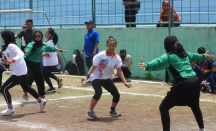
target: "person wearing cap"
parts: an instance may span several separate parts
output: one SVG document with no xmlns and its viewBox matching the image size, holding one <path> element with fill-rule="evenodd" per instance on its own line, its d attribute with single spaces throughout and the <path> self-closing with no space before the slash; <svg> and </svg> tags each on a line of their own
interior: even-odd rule
<svg viewBox="0 0 216 131">
<path fill-rule="evenodd" d="M 121 68 L 123 72 L 125 78 L 127 79 L 131 76 L 132 72 L 132 68 L 131 67 L 132 63 L 132 59 L 130 55 L 127 54 L 125 49 L 121 49 L 120 52 L 120 56 L 122 61 L 122 65 Z"/>
<path fill-rule="evenodd" d="M 211 68 L 213 61 L 212 60 L 210 61 L 205 60 L 203 61 L 195 63 L 200 67 L 202 72 L 202 76 L 203 80 L 207 79 L 210 74 L 211 74 L 212 70 L 211 71 L 212 66 Z M 203 47 L 199 47 L 197 51 L 198 54 L 205 54 L 206 53 L 206 49 Z"/>
<path fill-rule="evenodd" d="M 139 7 L 136 7 L 140 4 L 139 0 L 123 0 L 123 4 L 125 8 L 125 21 L 126 23 L 131 22 L 136 22 L 136 14 L 138 13 L 137 8 Z M 126 24 L 127 29 L 129 27 L 136 27 L 136 24 Z"/>
<path fill-rule="evenodd" d="M 216 63 L 215 61 L 212 65 L 212 72 L 208 78 L 202 82 L 203 87 L 202 91 L 206 93 L 212 93 L 216 94 Z"/>
<path fill-rule="evenodd" d="M 88 68 L 88 71 L 92 65 L 92 61 L 94 56 L 97 54 L 98 54 L 99 50 L 98 46 L 99 42 L 99 33 L 95 30 L 93 28 L 94 24 L 92 20 L 87 20 L 85 23 L 87 31 L 84 38 L 84 45 L 83 49 L 81 53 L 81 57 L 83 57 L 83 53 L 85 52 L 86 64 Z"/>
</svg>

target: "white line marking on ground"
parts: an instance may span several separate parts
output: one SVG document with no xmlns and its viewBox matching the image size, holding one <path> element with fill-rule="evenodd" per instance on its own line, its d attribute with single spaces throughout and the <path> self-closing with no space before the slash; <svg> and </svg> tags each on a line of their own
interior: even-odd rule
<svg viewBox="0 0 216 131">
<path fill-rule="evenodd" d="M 123 92 L 119 91 L 121 92 L 119 93 L 132 95 L 143 96 L 158 97 L 164 98 L 166 96 L 161 95 L 147 94 L 134 93 L 130 92 Z M 94 91 L 94 89 L 90 88 L 85 88 L 75 87 L 71 86 L 73 87 L 65 86 L 63 87 L 65 88 L 69 88 L 73 89 L 82 90 Z M 216 103 L 216 101 L 212 100 L 200 99 L 200 101 L 205 102 L 211 102 Z"/>
<path fill-rule="evenodd" d="M 163 98 L 166 97 L 161 95 L 147 94 L 133 93 L 131 92 L 120 92 L 120 93 L 132 95 L 143 96 L 158 97 Z M 81 90 L 90 91 L 94 91 L 94 89 L 90 88 L 75 87 L 71 86 L 62 86 L 62 88 L 67 88 Z M 150 83 L 159 84 L 163 82 L 160 82 L 151 81 L 137 80 L 130 80 L 132 81 L 136 81 L 146 83 Z M 200 99 L 200 101 L 205 102 L 211 102 L 216 103 L 216 101 L 212 100 L 202 99 Z M 65 76 L 73 78 L 74 77 L 78 78 L 82 78 L 82 76 L 77 76 L 61 75 L 57 75 L 60 76 Z M 55 99 L 55 100 L 59 100 L 63 98 L 60 98 L 59 99 Z M 57 85 L 52 85 L 55 87 L 57 87 Z M 36 85 L 34 82 L 33 85 Z M 46 83 L 45 86 L 48 86 Z M 106 90 L 103 92 L 107 92 Z M 71 97 L 68 97 L 69 100 L 70 98 Z M 72 100 L 73 98 L 71 96 Z M 64 99 L 68 99 L 66 98 L 64 98 Z M 1 103 L 0 106 L 2 105 Z"/>
<path fill-rule="evenodd" d="M 56 99 L 48 99 L 48 101 L 55 101 L 67 99 L 74 99 L 81 98 L 92 97 L 92 95 L 85 95 L 83 96 L 79 96 L 65 97 L 60 98 Z M 14 101 L 12 102 L 14 106 L 15 105 L 20 105 L 24 106 L 26 104 L 34 104 L 39 103 L 35 100 L 31 100 L 27 101 L 15 102 Z M 110 93 L 103 93 L 105 94 L 101 94 L 104 95 L 110 95 Z M 0 106 L 5 106 L 8 104 L 0 104 Z"/>
</svg>

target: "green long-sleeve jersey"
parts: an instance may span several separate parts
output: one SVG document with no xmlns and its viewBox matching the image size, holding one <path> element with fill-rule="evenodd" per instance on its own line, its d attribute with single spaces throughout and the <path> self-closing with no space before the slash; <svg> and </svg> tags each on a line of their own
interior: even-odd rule
<svg viewBox="0 0 216 131">
<path fill-rule="evenodd" d="M 27 56 L 25 53 L 24 57 L 25 59 L 33 62 L 38 63 L 41 61 L 42 53 L 45 52 L 54 52 L 56 51 L 56 47 L 47 45 L 48 44 L 44 44 L 38 48 L 38 49 L 33 52 L 32 51 L 34 42 L 32 42 L 28 44 L 24 51 L 26 52 L 27 51 L 29 52 Z"/>
<path fill-rule="evenodd" d="M 176 55 L 177 54 L 172 54 L 170 55 L 166 53 L 162 55 L 162 56 L 151 61 L 145 63 L 146 69 L 144 70 L 150 71 L 154 71 L 158 70 L 167 69 L 170 79 L 174 82 L 175 80 L 174 75 L 174 71 L 173 73 L 170 69 L 170 66 L 174 67 L 175 70 L 180 74 L 182 78 L 191 78 L 195 76 L 196 75 L 192 68 L 190 64 L 191 63 L 195 61 L 202 61 L 206 59 L 206 55 L 202 54 L 193 53 L 187 52 L 187 57 L 182 58 Z"/>
</svg>

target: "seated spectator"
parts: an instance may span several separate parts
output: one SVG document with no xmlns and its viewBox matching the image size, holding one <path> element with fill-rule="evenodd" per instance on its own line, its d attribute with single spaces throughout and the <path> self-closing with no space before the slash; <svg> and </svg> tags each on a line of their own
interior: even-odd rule
<svg viewBox="0 0 216 131">
<path fill-rule="evenodd" d="M 213 62 L 214 61 L 209 61 L 205 60 L 205 61 L 195 63 L 201 68 L 202 74 L 202 76 L 203 80 L 207 79 L 210 74 L 211 74 L 212 70 L 211 71 L 211 66 Z M 199 47 L 197 51 L 199 55 L 200 54 L 205 54 L 206 52 L 205 48 L 203 47 Z"/>
<path fill-rule="evenodd" d="M 202 83 L 203 87 L 202 91 L 208 93 L 212 93 L 216 94 L 216 63 L 215 61 L 212 65 L 212 72 L 208 78 L 204 81 Z"/>
<path fill-rule="evenodd" d="M 125 78 L 127 79 L 131 76 L 132 72 L 132 68 L 131 67 L 132 63 L 132 59 L 130 55 L 126 54 L 126 50 L 125 49 L 121 49 L 120 52 L 120 56 L 122 60 L 122 67 L 121 68 Z"/>
<path fill-rule="evenodd" d="M 160 16 L 160 21 L 158 22 L 169 22 L 169 2 L 167 1 L 163 1 L 162 4 L 162 8 Z M 181 22 L 180 19 L 180 18 L 175 9 L 171 6 L 173 5 L 170 5 L 171 10 L 173 8 L 173 14 L 174 22 Z M 157 24 L 156 28 L 157 27 L 167 27 L 170 25 L 168 24 Z M 181 24 L 174 24 L 174 27 L 177 27 Z"/>
<path fill-rule="evenodd" d="M 66 71 L 70 74 L 68 75 L 84 75 L 84 63 L 83 59 L 80 54 L 80 52 L 77 48 L 75 51 L 74 49 L 74 53 L 71 60 L 69 61 L 68 62 L 65 67 L 65 71 L 63 72 L 67 72 Z"/>
<path fill-rule="evenodd" d="M 193 62 L 192 61 L 191 66 L 193 70 L 196 74 L 196 75 L 199 79 L 201 85 L 203 79 L 202 78 L 202 73 L 201 68 L 195 63 L 197 62 Z"/>
<path fill-rule="evenodd" d="M 132 68 L 131 67 L 132 63 L 132 59 L 130 55 L 126 54 L 126 50 L 125 49 L 121 49 L 120 52 L 120 56 L 122 61 L 122 65 L 121 68 L 123 73 L 126 80 L 131 76 L 132 72 Z M 121 81 L 119 77 L 118 77 L 118 73 L 117 76 L 117 77 L 116 77 L 112 79 L 114 82 Z"/>
</svg>

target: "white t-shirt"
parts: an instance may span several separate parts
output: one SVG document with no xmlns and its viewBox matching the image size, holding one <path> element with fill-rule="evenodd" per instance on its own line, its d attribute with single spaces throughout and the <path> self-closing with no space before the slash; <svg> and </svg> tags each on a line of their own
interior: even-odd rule
<svg viewBox="0 0 216 131">
<path fill-rule="evenodd" d="M 10 64 L 10 66 L 11 74 L 14 75 L 19 76 L 28 74 L 27 73 L 27 69 L 25 61 L 23 57 L 24 57 L 24 54 L 18 46 L 14 44 L 9 44 L 5 51 L 5 55 L 8 61 L 9 60 L 15 59 L 14 60 L 16 61 Z"/>
<path fill-rule="evenodd" d="M 93 66 L 96 66 L 97 67 L 91 75 L 90 77 L 90 81 L 92 81 L 96 79 L 110 79 L 113 73 L 114 69 L 121 68 L 122 62 L 121 63 L 121 58 L 115 53 L 114 52 L 114 57 L 110 56 L 107 50 L 105 51 L 103 51 L 94 56 L 93 61 Z"/>
<path fill-rule="evenodd" d="M 48 53 L 49 55 L 49 57 L 45 57 L 44 55 L 43 59 L 43 66 L 54 66 L 58 65 L 58 63 L 57 52 L 45 52 L 43 53 Z M 53 40 L 50 40 L 45 43 L 50 46 L 55 46 L 53 42 Z"/>
<path fill-rule="evenodd" d="M 25 36 L 21 37 L 21 44 L 22 46 L 26 46 L 25 39 L 24 41 L 24 37 Z"/>
</svg>

